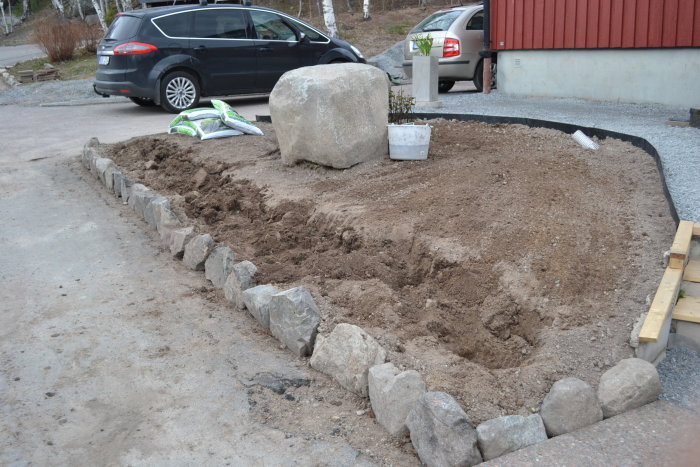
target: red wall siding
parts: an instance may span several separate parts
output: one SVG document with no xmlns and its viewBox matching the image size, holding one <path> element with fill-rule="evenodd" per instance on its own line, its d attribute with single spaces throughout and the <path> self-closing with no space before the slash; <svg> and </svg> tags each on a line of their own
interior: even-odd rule
<svg viewBox="0 0 700 467">
<path fill-rule="evenodd" d="M 497 50 L 530 49 L 632 48 L 667 47 L 700 47 L 700 0 L 491 0 L 491 15 L 492 47 Z"/>
</svg>

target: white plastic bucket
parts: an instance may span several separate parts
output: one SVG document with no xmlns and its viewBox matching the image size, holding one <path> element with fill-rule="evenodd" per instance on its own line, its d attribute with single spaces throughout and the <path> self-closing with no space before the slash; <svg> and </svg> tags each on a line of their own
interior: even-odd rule
<svg viewBox="0 0 700 467">
<path fill-rule="evenodd" d="M 399 125 L 393 124 L 388 124 L 389 154 L 391 159 L 398 160 L 423 160 L 427 159 L 431 133 L 431 129 L 430 125 L 417 125 L 411 123 Z"/>
<path fill-rule="evenodd" d="M 572 136 L 575 141 L 582 146 L 589 149 L 595 150 L 599 150 L 599 145 L 586 135 L 580 130 L 577 130 Z"/>
</svg>

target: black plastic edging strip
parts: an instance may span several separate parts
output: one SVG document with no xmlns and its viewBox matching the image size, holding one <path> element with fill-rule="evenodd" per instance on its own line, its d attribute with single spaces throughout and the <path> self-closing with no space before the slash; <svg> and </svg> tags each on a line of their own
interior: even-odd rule
<svg viewBox="0 0 700 467">
<path fill-rule="evenodd" d="M 628 142 L 649 154 L 655 161 L 659 173 L 664 194 L 673 219 L 677 227 L 679 223 L 679 217 L 671 196 L 664 176 L 663 165 L 656 148 L 644 138 L 628 134 L 616 132 L 599 128 L 587 127 L 566 123 L 520 117 L 496 116 L 472 114 L 414 113 L 414 117 L 420 119 L 427 120 L 439 118 L 450 120 L 467 121 L 476 121 L 491 124 L 521 124 L 531 127 L 552 129 L 571 134 L 578 130 L 583 131 L 589 137 L 594 136 L 600 139 L 613 138 Z"/>
</svg>

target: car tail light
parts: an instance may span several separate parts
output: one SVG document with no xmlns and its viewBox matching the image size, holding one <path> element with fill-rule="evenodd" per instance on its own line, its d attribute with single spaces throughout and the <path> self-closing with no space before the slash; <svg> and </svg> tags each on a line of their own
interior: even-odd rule
<svg viewBox="0 0 700 467">
<path fill-rule="evenodd" d="M 451 57 L 460 55 L 460 44 L 458 39 L 450 38 L 445 38 L 443 46 L 443 57 Z"/>
<path fill-rule="evenodd" d="M 149 44 L 137 42 L 129 42 L 115 47 L 113 51 L 114 55 L 136 55 L 147 54 L 154 51 L 159 50 L 156 46 Z"/>
</svg>

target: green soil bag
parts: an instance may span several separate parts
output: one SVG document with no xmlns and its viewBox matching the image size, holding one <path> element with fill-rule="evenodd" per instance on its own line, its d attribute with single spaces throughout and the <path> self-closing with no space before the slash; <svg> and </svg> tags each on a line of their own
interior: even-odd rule
<svg viewBox="0 0 700 467">
<path fill-rule="evenodd" d="M 192 122 L 186 121 L 181 121 L 175 124 L 171 123 L 170 128 L 169 126 L 168 134 L 183 134 L 188 136 L 197 137 L 198 135 L 198 129 L 196 125 Z"/>
<path fill-rule="evenodd" d="M 240 115 L 227 104 L 223 101 L 212 99 L 211 104 L 219 111 L 219 115 L 222 121 L 228 126 L 236 130 L 238 130 L 244 133 L 254 135 L 263 135 L 264 133 L 252 123 Z"/>
<path fill-rule="evenodd" d="M 191 121 L 210 118 L 215 118 L 219 117 L 219 110 L 212 108 L 193 108 L 195 109 L 190 109 L 180 112 L 179 116 L 181 116 L 185 119 Z"/>
<path fill-rule="evenodd" d="M 197 128 L 197 133 L 201 140 L 204 140 L 236 136 L 244 134 L 243 132 L 229 127 L 217 116 L 216 118 L 210 118 L 188 122 Z"/>
</svg>

